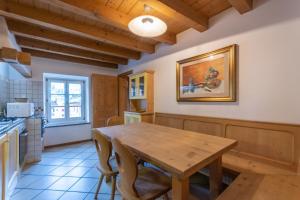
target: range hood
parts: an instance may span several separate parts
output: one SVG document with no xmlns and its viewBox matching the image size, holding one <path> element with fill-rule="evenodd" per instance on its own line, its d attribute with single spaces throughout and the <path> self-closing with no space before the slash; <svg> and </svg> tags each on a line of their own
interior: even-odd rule
<svg viewBox="0 0 300 200">
<path fill-rule="evenodd" d="M 31 58 L 30 54 L 21 51 L 21 49 L 17 43 L 13 34 L 8 29 L 6 21 L 4 17 L 0 16 L 0 61 L 3 61 L 9 64 L 25 77 L 29 79 L 32 75 L 32 72 L 30 67 L 29 66 L 31 63 Z"/>
</svg>

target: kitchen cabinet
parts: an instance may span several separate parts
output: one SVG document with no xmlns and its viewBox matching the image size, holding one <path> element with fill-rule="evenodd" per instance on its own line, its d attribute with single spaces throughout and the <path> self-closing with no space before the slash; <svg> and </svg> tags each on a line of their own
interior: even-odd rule
<svg viewBox="0 0 300 200">
<path fill-rule="evenodd" d="M 154 101 L 153 103 L 154 95 L 154 72 L 150 71 L 146 71 L 139 73 L 130 75 L 129 78 L 129 92 L 130 106 L 130 110 L 124 112 L 124 118 L 125 124 L 128 124 L 138 122 L 146 122 L 153 123 L 154 111 Z"/>
<path fill-rule="evenodd" d="M 19 170 L 19 135 L 18 128 L 16 127 L 7 132 L 8 154 L 8 160 L 7 179 L 7 189 L 8 195 L 12 194 L 13 191 L 17 183 L 17 177 Z"/>
<path fill-rule="evenodd" d="M 8 196 L 7 193 L 7 179 L 8 163 L 8 141 L 7 136 L 6 134 L 2 134 L 1 136 L 0 134 L 0 196 L 2 200 L 6 200 Z"/>
<path fill-rule="evenodd" d="M 124 122 L 125 124 L 129 124 L 139 122 L 144 122 L 153 123 L 153 113 L 143 112 L 144 113 L 131 112 L 125 111 L 124 114 Z"/>
<path fill-rule="evenodd" d="M 129 92 L 130 99 L 146 99 L 151 95 L 150 93 L 153 88 L 153 72 L 142 72 L 144 73 L 134 74 L 129 76 L 130 79 L 129 84 L 130 91 Z"/>
</svg>

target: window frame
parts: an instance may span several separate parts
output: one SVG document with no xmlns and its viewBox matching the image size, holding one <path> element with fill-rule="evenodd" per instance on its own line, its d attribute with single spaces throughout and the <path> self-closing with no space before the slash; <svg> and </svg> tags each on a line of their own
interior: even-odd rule
<svg viewBox="0 0 300 200">
<path fill-rule="evenodd" d="M 87 81 L 83 79 L 77 79 L 69 78 L 66 74 L 65 77 L 53 78 L 55 77 L 45 77 L 45 105 L 46 109 L 45 109 L 48 122 L 48 126 L 67 125 L 76 124 L 87 123 L 87 117 L 86 115 L 87 111 L 86 100 L 87 94 L 86 87 Z M 65 118 L 56 119 L 52 119 L 51 116 L 51 108 L 56 106 L 51 106 L 51 82 L 60 82 L 64 83 L 64 87 L 65 93 L 63 94 L 65 99 L 64 103 L 65 113 Z M 69 111 L 71 106 L 70 107 L 69 100 L 70 96 L 69 89 L 69 85 L 73 83 L 80 83 L 81 87 L 81 117 L 71 118 L 70 119 L 70 115 Z"/>
</svg>

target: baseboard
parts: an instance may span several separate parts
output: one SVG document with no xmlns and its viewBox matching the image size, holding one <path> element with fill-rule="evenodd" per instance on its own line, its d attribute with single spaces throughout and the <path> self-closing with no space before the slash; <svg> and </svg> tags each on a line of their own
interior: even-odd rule
<svg viewBox="0 0 300 200">
<path fill-rule="evenodd" d="M 92 141 L 92 139 L 88 139 L 84 140 L 76 141 L 64 143 L 52 145 L 48 145 L 44 147 L 46 149 L 55 147 L 59 147 L 68 145 L 77 144 L 79 143 Z"/>
</svg>

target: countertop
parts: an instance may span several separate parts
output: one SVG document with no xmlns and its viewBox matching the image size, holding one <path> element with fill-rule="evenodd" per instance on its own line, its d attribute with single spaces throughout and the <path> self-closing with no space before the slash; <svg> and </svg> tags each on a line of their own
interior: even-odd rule
<svg viewBox="0 0 300 200">
<path fill-rule="evenodd" d="M 0 125 L 0 135 L 7 133 L 7 132 L 15 127 L 21 123 L 25 121 L 26 118 L 17 118 L 17 119 L 4 125 Z"/>
</svg>

